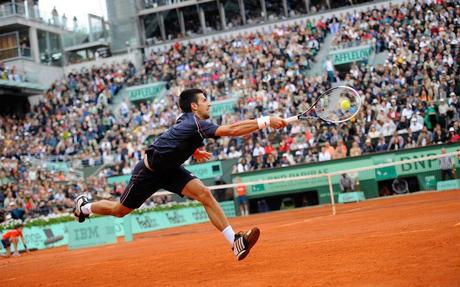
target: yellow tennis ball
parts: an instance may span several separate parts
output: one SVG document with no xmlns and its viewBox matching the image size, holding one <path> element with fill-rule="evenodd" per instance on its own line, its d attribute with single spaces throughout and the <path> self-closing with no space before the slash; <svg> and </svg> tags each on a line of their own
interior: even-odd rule
<svg viewBox="0 0 460 287">
<path fill-rule="evenodd" d="M 341 103 L 341 109 L 346 111 L 346 110 L 350 109 L 350 101 L 348 100 L 343 100 Z"/>
</svg>

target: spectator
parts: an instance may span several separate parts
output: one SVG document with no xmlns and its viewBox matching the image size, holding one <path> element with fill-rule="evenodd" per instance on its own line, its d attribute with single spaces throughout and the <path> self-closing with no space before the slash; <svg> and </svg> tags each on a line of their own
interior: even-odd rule
<svg viewBox="0 0 460 287">
<path fill-rule="evenodd" d="M 15 200 L 17 201 L 13 201 L 10 203 L 11 213 L 11 217 L 12 219 L 24 221 L 25 219 L 25 210 L 23 207 L 22 201 L 20 200 Z"/>
<path fill-rule="evenodd" d="M 399 150 L 404 148 L 404 139 L 397 133 L 399 132 L 395 132 L 390 140 L 388 147 L 388 150 Z"/>
<path fill-rule="evenodd" d="M 78 31 L 78 20 L 76 16 L 74 16 L 73 19 L 73 31 L 76 32 Z"/>
<path fill-rule="evenodd" d="M 354 191 L 354 183 L 352 178 L 348 175 L 344 173 L 341 177 L 340 180 L 340 187 L 342 192 L 350 192 Z"/>
<path fill-rule="evenodd" d="M 74 71 L 52 85 L 43 95 L 43 99 L 23 117 L 0 115 L 0 149 L 6 161 L 16 159 L 17 168 L 7 168 L 7 175 L 0 174 L 0 184 L 5 191 L 5 202 L 25 198 L 18 190 L 32 190 L 26 205 L 39 205 L 43 201 L 50 211 L 56 213 L 57 203 L 47 199 L 47 194 L 61 198 L 57 191 L 64 186 L 49 187 L 47 183 L 68 178 L 68 174 L 57 174 L 23 163 L 23 156 L 29 156 L 77 162 L 84 166 L 107 164 L 99 180 L 89 183 L 72 184 L 65 193 L 65 204 L 70 205 L 75 193 L 83 192 L 107 194 L 107 182 L 105 177 L 128 170 L 138 160 L 142 158 L 146 142 L 152 140 L 174 122 L 180 112 L 177 108 L 177 96 L 184 88 L 199 85 L 207 88 L 211 100 L 237 99 L 233 112 L 214 118 L 217 123 L 229 123 L 244 118 L 260 116 L 262 111 L 278 113 L 288 117 L 312 104 L 312 100 L 339 78 L 363 94 L 363 110 L 352 122 L 341 123 L 331 127 L 318 121 L 293 125 L 282 132 L 264 131 L 228 142 L 222 139 L 207 142 L 206 149 L 213 153 L 214 159 L 238 158 L 234 172 L 332 159 L 341 139 L 346 147 L 355 141 L 364 154 L 387 151 L 389 140 L 391 149 L 427 145 L 440 142 L 456 141 L 460 132 L 459 119 L 460 105 L 456 95 L 458 88 L 458 35 L 455 24 L 459 11 L 452 1 L 432 1 L 424 3 L 404 3 L 350 14 L 341 18 L 324 18 L 301 25 L 286 25 L 270 31 L 248 33 L 203 43 L 178 43 L 169 49 L 148 54 L 141 68 L 127 62 Z M 388 54 L 387 61 L 381 65 L 351 64 L 351 70 L 338 73 L 332 65 L 333 74 L 324 73 L 313 77 L 305 76 L 328 30 L 333 33 L 333 45 L 344 47 L 365 43 Z M 121 87 L 141 84 L 165 80 L 169 88 L 163 98 L 136 105 L 120 104 L 120 113 L 112 104 Z M 438 32 L 432 32 L 432 26 L 422 21 L 430 10 L 444 16 L 436 20 Z M 23 81 L 25 77 L 14 68 L 4 67 L 2 78 Z M 395 132 L 408 139 L 405 145 L 395 137 Z M 327 146 L 328 156 L 318 150 L 323 145 Z M 109 193 L 118 196 L 114 186 Z M 34 216 L 32 210 L 26 216 Z"/>
<path fill-rule="evenodd" d="M 59 15 L 55 6 L 54 6 L 52 10 L 53 24 L 57 26 L 59 25 Z"/>
<path fill-rule="evenodd" d="M 454 179 L 455 178 L 453 173 L 452 170 L 453 166 L 453 162 L 451 158 L 448 156 L 444 156 L 438 159 L 441 171 L 441 176 L 442 180 L 450 179 Z M 444 155 L 446 154 L 446 149 L 444 148 L 441 149 L 441 154 Z"/>
<path fill-rule="evenodd" d="M 423 127 L 418 137 L 417 144 L 418 147 L 422 147 L 430 144 L 431 142 L 431 132 L 428 131 L 426 127 Z"/>
<path fill-rule="evenodd" d="M 321 151 L 318 156 L 318 161 L 327 161 L 332 159 L 331 155 L 326 149 L 326 147 L 322 147 L 321 150 Z"/>
<path fill-rule="evenodd" d="M 373 144 L 372 143 L 371 139 L 367 138 L 369 139 L 366 139 L 364 149 L 362 153 L 365 155 L 370 154 L 376 152 L 376 150 Z"/>
<path fill-rule="evenodd" d="M 62 16 L 61 20 L 61 24 L 63 29 L 67 29 L 67 18 L 65 14 L 65 12 Z"/>
<path fill-rule="evenodd" d="M 378 142 L 376 146 L 376 151 L 384 151 L 388 150 L 388 144 L 387 144 L 385 139 L 384 136 L 380 136 Z"/>
<path fill-rule="evenodd" d="M 350 150 L 350 157 L 352 157 L 361 156 L 362 152 L 362 151 L 357 142 L 355 140 L 352 144 L 352 148 Z M 370 144 L 370 141 L 367 141 L 367 139 L 365 144 L 367 147 L 369 142 Z"/>
<path fill-rule="evenodd" d="M 241 182 L 241 178 L 236 176 L 235 180 L 238 185 L 237 185 L 235 189 L 237 198 L 238 200 L 238 204 L 241 216 L 248 216 L 249 214 L 249 207 L 247 197 L 247 189 L 246 185 L 240 184 Z"/>
<path fill-rule="evenodd" d="M 454 143 L 460 141 L 460 136 L 456 131 L 454 127 L 450 127 L 449 130 L 449 142 Z"/>
</svg>

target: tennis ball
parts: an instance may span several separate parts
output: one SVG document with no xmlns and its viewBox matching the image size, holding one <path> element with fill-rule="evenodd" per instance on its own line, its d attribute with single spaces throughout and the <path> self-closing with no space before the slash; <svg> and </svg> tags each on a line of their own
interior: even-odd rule
<svg viewBox="0 0 460 287">
<path fill-rule="evenodd" d="M 347 110 L 351 109 L 350 108 L 350 101 L 348 100 L 343 100 L 341 103 L 341 109 L 346 111 Z"/>
</svg>

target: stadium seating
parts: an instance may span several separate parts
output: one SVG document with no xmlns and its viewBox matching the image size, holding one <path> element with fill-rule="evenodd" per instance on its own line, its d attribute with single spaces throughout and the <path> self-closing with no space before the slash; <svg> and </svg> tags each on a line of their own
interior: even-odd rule
<svg viewBox="0 0 460 287">
<path fill-rule="evenodd" d="M 287 118 L 309 104 L 318 94 L 339 81 L 360 91 L 365 99 L 361 114 L 352 122 L 331 126 L 318 122 L 296 124 L 280 132 L 265 130 L 242 138 L 209 140 L 205 148 L 213 153 L 213 159 L 241 158 L 233 171 L 240 172 L 312 162 L 323 159 L 320 153 L 329 153 L 332 159 L 340 157 L 336 149 L 345 149 L 345 155 L 349 156 L 442 143 L 460 141 L 458 61 L 459 21 L 460 8 L 452 1 L 431 1 L 430 4 L 410 3 L 358 13 L 349 12 L 346 16 L 310 22 L 303 26 L 282 26 L 268 33 L 256 33 L 199 44 L 176 44 L 168 50 L 155 52 L 147 56 L 144 65 L 137 69 L 130 63 L 97 67 L 90 70 L 71 73 L 64 79 L 53 84 L 44 95 L 44 100 L 36 106 L 23 118 L 19 119 L 14 116 L 0 116 L 0 143 L 2 162 L 0 169 L 0 204 L 9 211 L 15 208 L 23 208 L 28 216 L 53 215 L 69 211 L 75 194 L 83 192 L 95 197 L 120 196 L 123 185 L 108 186 L 105 176 L 129 174 L 133 165 L 140 159 L 148 141 L 173 124 L 180 112 L 177 108 L 178 95 L 183 88 L 198 87 L 205 89 L 213 102 L 233 97 L 238 98 L 234 113 L 227 113 L 214 119 L 220 125 L 273 112 Z M 388 57 L 384 65 L 353 64 L 345 74 L 335 71 L 332 78 L 325 72 L 317 76 L 306 76 L 326 35 L 333 35 L 332 45 L 339 48 L 370 43 L 376 52 L 388 51 Z M 88 182 L 71 183 L 64 180 L 60 174 L 47 171 L 23 161 L 25 154 L 41 158 L 52 156 L 59 159 L 84 161 L 86 165 L 109 164 L 99 178 L 91 178 Z M 111 101 L 123 87 L 149 83 L 156 81 L 167 81 L 169 89 L 165 98 L 130 106 L 123 101 L 115 112 Z"/>
</svg>

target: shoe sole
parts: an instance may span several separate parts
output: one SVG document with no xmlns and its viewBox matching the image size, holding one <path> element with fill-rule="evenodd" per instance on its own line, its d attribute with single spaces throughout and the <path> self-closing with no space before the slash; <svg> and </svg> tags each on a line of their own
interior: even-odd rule
<svg viewBox="0 0 460 287">
<path fill-rule="evenodd" d="M 238 257 L 238 261 L 240 261 L 246 258 L 249 254 L 249 253 L 252 248 L 256 243 L 257 242 L 260 235 L 260 229 L 256 227 L 252 229 L 248 237 L 246 238 L 248 242 L 248 247 L 246 251 Z"/>
</svg>

